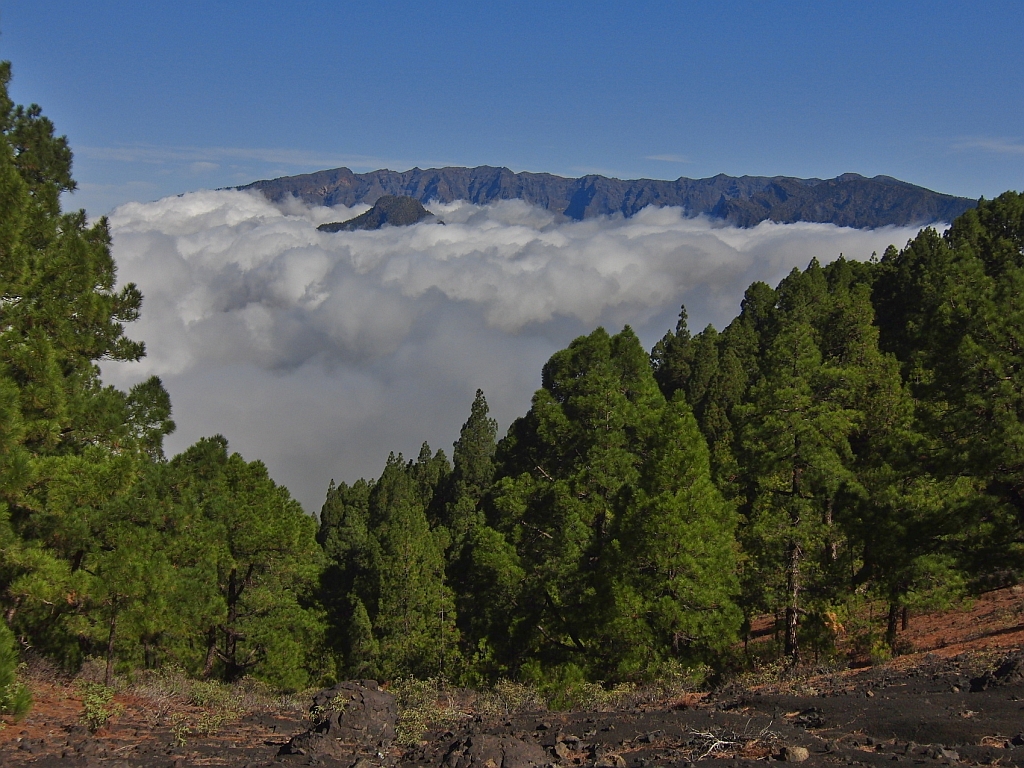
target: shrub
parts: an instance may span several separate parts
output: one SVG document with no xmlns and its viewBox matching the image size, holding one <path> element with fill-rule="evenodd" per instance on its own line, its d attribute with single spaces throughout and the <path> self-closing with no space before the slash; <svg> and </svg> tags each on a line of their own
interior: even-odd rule
<svg viewBox="0 0 1024 768">
<path fill-rule="evenodd" d="M 502 716 L 506 717 L 521 712 L 542 710 L 546 708 L 546 703 L 543 697 L 536 687 L 502 678 L 497 681 L 491 689 L 483 692 L 479 697 L 477 703 L 477 710 L 484 714 Z"/>
<path fill-rule="evenodd" d="M 19 661 L 15 638 L 7 625 L 0 620 L 0 713 L 21 717 L 31 708 L 32 700 L 30 690 L 17 679 L 17 673 Z"/>
<path fill-rule="evenodd" d="M 105 726 L 109 721 L 121 712 L 121 707 L 113 702 L 114 690 L 102 684 L 80 680 L 78 686 L 82 693 L 83 699 L 83 709 L 79 719 L 93 734 Z"/>
<path fill-rule="evenodd" d="M 436 678 L 420 679 L 411 678 L 401 679 L 392 682 L 387 690 L 395 696 L 399 712 L 396 741 L 403 745 L 413 745 L 419 742 L 425 732 L 431 729 L 442 727 L 446 728 L 465 718 L 466 714 L 456 705 L 455 699 L 447 685 Z"/>
</svg>

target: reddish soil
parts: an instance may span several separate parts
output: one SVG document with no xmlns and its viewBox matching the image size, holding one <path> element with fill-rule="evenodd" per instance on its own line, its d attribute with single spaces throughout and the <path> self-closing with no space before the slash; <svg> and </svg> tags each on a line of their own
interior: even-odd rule
<svg viewBox="0 0 1024 768">
<path fill-rule="evenodd" d="M 1024 588 L 1017 586 L 988 593 L 976 599 L 969 610 L 924 615 L 913 619 L 908 630 L 901 634 L 917 652 L 929 652 L 946 658 L 965 653 L 978 652 L 992 653 L 1024 647 Z M 912 662 L 915 656 L 901 657 L 903 662 Z"/>
<path fill-rule="evenodd" d="M 492 768 L 526 768 L 509 750 L 495 759 L 474 758 L 467 744 L 487 742 L 540 745 L 550 765 L 608 768 L 686 767 L 696 762 L 731 768 L 755 761 L 801 758 L 807 749 L 806 766 L 847 765 L 879 766 L 894 763 L 1024 766 L 1024 589 L 1014 588 L 989 593 L 959 611 L 915 616 L 900 642 L 913 651 L 877 667 L 853 653 L 848 668 L 805 673 L 788 679 L 755 674 L 711 694 L 664 700 L 635 700 L 630 707 L 608 712 L 529 713 L 491 721 L 468 714 L 464 726 L 429 736 L 415 751 L 363 758 L 357 768 L 381 765 Z M 32 678 L 35 705 L 27 717 L 0 730 L 0 765 L 149 768 L 188 766 L 350 765 L 322 755 L 277 755 L 282 745 L 308 725 L 298 710 L 258 709 L 219 723 L 220 714 L 173 700 L 123 692 L 114 698 L 122 711 L 105 728 L 92 735 L 80 722 L 83 699 L 74 685 Z M 991 674 L 1007 656 L 1022 660 L 1014 673 L 997 678 Z M 971 682 L 989 671 L 985 690 L 971 691 Z"/>
<path fill-rule="evenodd" d="M 157 701 L 131 693 L 118 693 L 114 700 L 119 712 L 108 725 L 91 734 L 82 722 L 83 703 L 81 694 L 73 685 L 30 680 L 34 698 L 33 710 L 20 722 L 7 721 L 6 728 L 0 732 L 0 761 L 1 765 L 120 766 L 192 766 L 204 765 L 241 766 L 274 756 L 293 734 L 306 726 L 301 712 L 295 711 L 249 713 L 218 725 L 210 736 L 194 732 L 199 725 L 215 722 L 209 710 L 173 701 Z"/>
<path fill-rule="evenodd" d="M 926 652 L 946 658 L 967 653 L 994 653 L 1024 647 L 1024 586 L 1016 586 L 985 593 L 956 610 L 912 615 L 908 630 L 899 632 L 900 644 L 913 651 L 902 655 L 896 664 L 913 664 Z M 754 643 L 770 640 L 773 618 L 765 616 L 753 623 L 751 634 Z M 859 667 L 870 663 L 866 656 L 850 651 L 851 667 Z M 839 632 L 840 645 L 850 649 L 853 640 L 841 626 Z"/>
</svg>

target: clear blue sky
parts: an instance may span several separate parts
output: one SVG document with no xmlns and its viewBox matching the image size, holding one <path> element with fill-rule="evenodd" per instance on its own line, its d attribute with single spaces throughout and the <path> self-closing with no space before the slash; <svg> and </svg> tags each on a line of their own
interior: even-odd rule
<svg viewBox="0 0 1024 768">
<path fill-rule="evenodd" d="M 0 3 L 0 57 L 13 61 L 15 100 L 39 103 L 72 143 L 81 190 L 69 202 L 98 215 L 123 202 L 344 165 L 356 170 L 485 164 L 571 175 L 596 172 L 623 177 L 706 177 L 717 173 L 830 177 L 845 172 L 892 175 L 936 190 L 975 197 L 1024 187 L 1024 81 L 1019 72 L 1024 45 L 1024 2 L 715 2 L 312 2 L 144 2 L 22 0 Z"/>
</svg>

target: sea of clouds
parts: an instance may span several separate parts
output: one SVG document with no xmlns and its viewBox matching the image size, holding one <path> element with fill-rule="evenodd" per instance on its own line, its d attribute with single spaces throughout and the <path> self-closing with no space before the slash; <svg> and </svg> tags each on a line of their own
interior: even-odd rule
<svg viewBox="0 0 1024 768">
<path fill-rule="evenodd" d="M 256 194 L 237 191 L 206 191 L 118 207 L 110 217 L 119 283 L 137 282 L 145 296 L 141 320 L 129 326 L 128 336 L 145 341 L 148 355 L 138 364 L 104 363 L 104 380 L 122 388 L 156 373 L 171 393 L 178 430 L 167 441 L 168 453 L 176 453 L 203 436 L 221 433 L 248 459 L 263 459 L 277 482 L 286 484 L 309 512 L 319 511 L 329 481 L 378 476 L 389 450 L 415 456 L 424 440 L 449 454 L 478 387 L 484 390 L 501 430 L 526 411 L 549 355 L 600 324 L 613 332 L 630 323 L 648 348 L 675 324 L 680 305 L 685 302 L 694 332 L 710 322 L 721 328 L 736 315 L 745 288 L 756 279 L 775 285 L 790 269 L 840 256 L 861 260 L 914 237 L 917 229 L 856 230 L 821 224 L 762 224 L 752 229 L 729 228 L 704 218 L 687 218 L 679 208 L 646 209 L 635 216 L 569 221 L 517 200 L 480 207 L 462 202 L 427 207 L 446 223 L 331 234 L 316 231 L 320 223 L 349 219 L 369 207 L 310 207 L 295 201 L 275 206 Z"/>
</svg>

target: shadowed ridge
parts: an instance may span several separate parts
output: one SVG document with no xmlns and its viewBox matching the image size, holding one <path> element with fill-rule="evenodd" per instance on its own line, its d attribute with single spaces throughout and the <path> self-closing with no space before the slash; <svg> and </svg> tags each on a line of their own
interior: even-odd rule
<svg viewBox="0 0 1024 768">
<path fill-rule="evenodd" d="M 321 231 L 330 232 L 379 229 L 385 226 L 408 226 L 426 219 L 434 218 L 434 214 L 426 210 L 417 198 L 409 197 L 384 195 L 379 197 L 370 210 L 352 219 L 342 222 L 325 223 L 316 228 Z"/>
<path fill-rule="evenodd" d="M 423 203 L 433 200 L 446 204 L 459 200 L 481 205 L 515 198 L 576 220 L 614 214 L 630 217 L 648 206 L 678 206 L 689 216 L 707 215 L 737 226 L 750 227 L 767 220 L 782 223 L 813 222 L 865 229 L 887 226 L 909 226 L 950 221 L 977 204 L 973 200 L 942 194 L 886 176 L 868 178 L 850 172 L 828 180 L 786 177 L 728 176 L 722 174 L 704 179 L 655 180 L 651 179 L 624 180 L 594 175 L 573 179 L 545 173 L 515 172 L 503 167 L 482 166 L 474 168 L 450 167 L 399 172 L 384 169 L 361 174 L 342 168 L 255 182 L 238 189 L 259 191 L 273 203 L 294 196 L 309 204 L 326 206 L 372 204 L 385 195 L 414 198 Z"/>
</svg>

